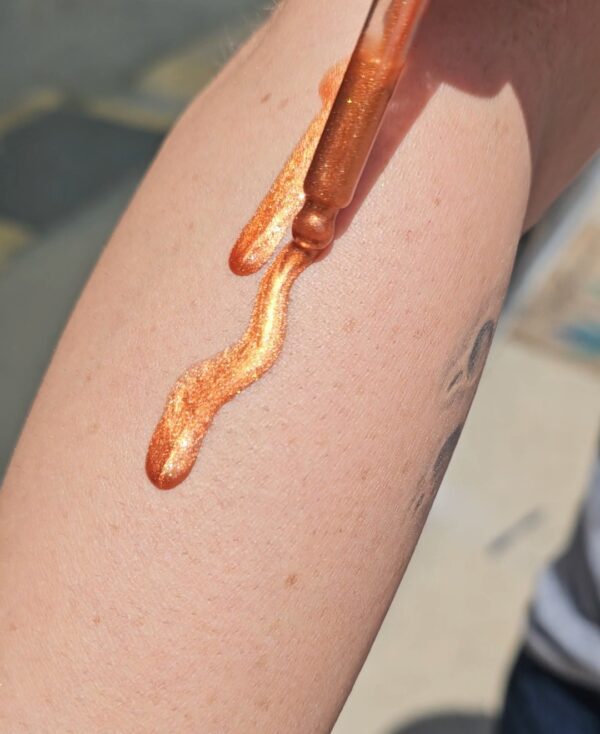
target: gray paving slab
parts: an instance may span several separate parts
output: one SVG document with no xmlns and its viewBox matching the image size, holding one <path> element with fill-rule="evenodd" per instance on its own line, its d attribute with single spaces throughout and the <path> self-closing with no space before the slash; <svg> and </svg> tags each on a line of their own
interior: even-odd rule
<svg viewBox="0 0 600 734">
<path fill-rule="evenodd" d="M 162 141 L 162 134 L 86 115 L 76 109 L 62 108 L 42 114 L 11 130 L 1 139 L 0 154 L 0 216 L 24 224 L 33 229 L 43 229 L 76 212 L 90 202 L 103 194 L 132 170 L 148 166 Z"/>
<path fill-rule="evenodd" d="M 7 107 L 11 101 L 26 94 L 28 90 L 39 87 L 57 87 L 85 95 L 96 89 L 113 89 L 120 83 L 126 83 L 137 70 L 149 61 L 204 34 L 209 35 L 244 14 L 260 17 L 269 6 L 262 0 L 0 0 L 0 110 Z"/>
</svg>

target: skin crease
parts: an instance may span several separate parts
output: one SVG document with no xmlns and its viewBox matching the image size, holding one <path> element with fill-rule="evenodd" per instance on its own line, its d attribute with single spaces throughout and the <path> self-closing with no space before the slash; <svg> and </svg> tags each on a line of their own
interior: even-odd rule
<svg viewBox="0 0 600 734">
<path fill-rule="evenodd" d="M 535 2 L 434 2 L 417 40 L 415 66 L 395 109 L 412 122 L 382 134 L 387 142 L 403 130 L 388 157 L 381 145 L 373 161 L 390 159 L 367 188 L 331 253 L 297 281 L 291 302 L 286 346 L 274 370 L 219 413 L 219 429 L 208 432 L 197 468 L 180 490 L 166 494 L 151 489 L 142 467 L 148 438 L 180 364 L 192 364 L 237 339 L 250 313 L 258 282 L 229 273 L 229 250 L 315 112 L 315 91 L 325 70 L 348 53 L 364 18 L 368 2 L 289 0 L 180 120 L 117 229 L 69 323 L 24 430 L 0 495 L 0 732 L 230 733 L 327 732 L 337 717 L 406 567 L 477 384 L 489 327 L 497 318 L 524 218 L 533 221 L 598 145 L 597 46 L 598 4 L 566 1 L 546 15 Z M 324 43 L 323 28 L 336 28 Z"/>
</svg>

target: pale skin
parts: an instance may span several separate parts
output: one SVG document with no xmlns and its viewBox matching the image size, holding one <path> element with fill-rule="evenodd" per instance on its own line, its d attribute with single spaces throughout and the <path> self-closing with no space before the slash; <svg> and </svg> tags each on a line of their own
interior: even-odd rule
<svg viewBox="0 0 600 734">
<path fill-rule="evenodd" d="M 261 732 L 328 732 L 335 721 L 405 570 L 472 399 L 510 275 L 516 244 L 524 225 L 534 222 L 597 147 L 600 115 L 598 88 L 600 8 L 596 2 L 434 2 L 358 199 L 330 255 L 304 272 L 292 292 L 288 337 L 281 359 L 269 374 L 223 409 L 207 436 L 196 467 L 184 485 L 169 494 L 153 489 L 143 471 L 148 441 L 174 379 L 192 364 L 238 339 L 248 320 L 259 277 L 239 278 L 227 270 L 229 249 L 318 107 L 318 83 L 329 66 L 350 53 L 369 0 L 289 0 L 193 104 L 173 131 L 102 256 L 61 341 L 18 445 L 0 496 L 0 730 L 4 732 Z"/>
</svg>

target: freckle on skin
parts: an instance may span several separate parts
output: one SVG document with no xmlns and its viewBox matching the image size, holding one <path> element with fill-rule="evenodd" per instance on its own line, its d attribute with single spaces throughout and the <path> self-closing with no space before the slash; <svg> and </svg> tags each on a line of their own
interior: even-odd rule
<svg viewBox="0 0 600 734">
<path fill-rule="evenodd" d="M 101 622 L 101 618 L 99 615 L 95 615 L 92 619 L 93 622 L 96 626 L 100 624 Z"/>
<path fill-rule="evenodd" d="M 356 329 L 356 324 L 357 326 L 356 320 L 352 318 L 349 318 L 344 322 L 343 327 L 343 331 L 348 334 L 349 334 L 353 333 Z"/>
<path fill-rule="evenodd" d="M 267 93 L 261 98 L 260 103 L 263 104 L 264 104 L 270 100 L 272 95 L 270 94 L 272 93 Z"/>
<path fill-rule="evenodd" d="M 297 584 L 298 580 L 298 574 L 294 573 L 289 575 L 286 579 L 285 585 L 289 588 L 294 586 Z"/>
<path fill-rule="evenodd" d="M 155 706 L 161 705 L 160 704 L 162 700 L 160 693 L 156 692 L 153 692 L 149 697 L 150 702 Z"/>
<path fill-rule="evenodd" d="M 267 667 L 268 657 L 265 655 L 261 655 L 257 660 L 254 667 L 259 669 L 263 669 Z"/>
</svg>

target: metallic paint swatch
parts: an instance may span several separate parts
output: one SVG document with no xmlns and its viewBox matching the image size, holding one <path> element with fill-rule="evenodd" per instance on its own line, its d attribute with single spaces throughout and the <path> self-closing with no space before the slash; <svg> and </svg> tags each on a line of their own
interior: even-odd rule
<svg viewBox="0 0 600 734">
<path fill-rule="evenodd" d="M 285 235 L 290 223 L 302 207 L 305 199 L 303 184 L 345 72 L 347 62 L 340 62 L 327 72 L 322 80 L 319 90 L 323 107 L 312 122 L 290 156 L 254 215 L 244 228 L 232 250 L 229 261 L 230 268 L 236 275 L 247 275 L 255 273 L 266 264 Z"/>
<path fill-rule="evenodd" d="M 410 34 L 404 31 L 413 28 L 427 0 L 374 0 L 369 18 L 345 74 L 342 63 L 328 73 L 320 86 L 323 107 L 295 149 L 252 219 L 242 232 L 230 256 L 230 266 L 235 274 L 255 273 L 268 261 L 294 218 L 303 207 L 315 202 L 326 211 L 347 205 L 368 155 L 380 121 L 401 69 Z M 316 250 L 304 247 L 308 241 L 298 238 L 294 229 L 295 239 L 278 254 L 261 281 L 249 326 L 241 339 L 215 357 L 192 367 L 175 384 L 151 441 L 145 468 L 150 479 L 159 489 L 172 489 L 187 477 L 195 464 L 202 441 L 216 414 L 226 403 L 252 384 L 271 368 L 281 353 L 285 336 L 289 294 L 294 281 L 316 257 Z M 374 25 L 380 30 L 382 40 L 378 58 L 372 57 L 370 33 Z M 385 14 L 386 22 L 379 23 L 382 7 L 399 11 Z M 310 211 L 304 224 L 319 224 Z M 394 63 L 382 63 L 388 51 Z M 390 35 L 393 28 L 401 32 Z"/>
<path fill-rule="evenodd" d="M 168 399 L 166 408 L 152 438 L 147 457 L 146 468 L 149 479 L 160 489 L 172 489 L 183 481 L 193 468 L 203 439 L 215 416 L 221 407 L 261 377 L 276 361 L 281 351 L 285 336 L 289 292 L 295 280 L 313 259 L 312 255 L 289 243 L 277 256 L 262 279 L 249 326 L 241 339 L 218 355 L 191 368 L 176 383 Z"/>
<path fill-rule="evenodd" d="M 146 473 L 158 489 L 172 489 L 185 480 L 194 466 L 204 437 L 218 411 L 228 402 L 262 376 L 276 361 L 281 351 L 285 335 L 289 292 L 298 275 L 312 262 L 315 256 L 290 243 L 278 255 L 262 278 L 249 326 L 241 340 L 216 356 L 192 367 L 181 376 L 170 393 L 166 407 L 151 439 L 146 462 Z M 339 63 L 324 76 L 320 86 L 323 107 L 295 148 L 267 195 L 237 241 L 230 256 L 230 266 L 235 274 L 249 274 L 261 269 L 271 256 L 284 236 L 293 218 L 304 204 L 303 182 L 344 74 L 346 63 Z"/>
</svg>

